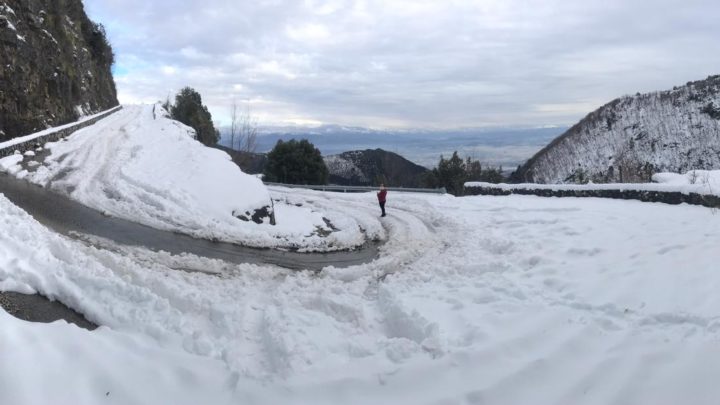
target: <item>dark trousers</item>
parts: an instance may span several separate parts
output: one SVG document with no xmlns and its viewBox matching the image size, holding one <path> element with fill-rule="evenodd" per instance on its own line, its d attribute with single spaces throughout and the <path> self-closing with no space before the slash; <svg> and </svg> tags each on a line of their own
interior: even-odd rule
<svg viewBox="0 0 720 405">
<path fill-rule="evenodd" d="M 386 216 L 385 209 L 385 201 L 380 201 L 382 202 L 379 202 L 380 207 L 382 211 L 382 216 Z"/>
</svg>

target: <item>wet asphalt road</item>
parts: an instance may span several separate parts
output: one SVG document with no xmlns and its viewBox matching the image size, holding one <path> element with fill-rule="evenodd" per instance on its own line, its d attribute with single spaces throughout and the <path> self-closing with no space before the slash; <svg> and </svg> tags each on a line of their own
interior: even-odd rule
<svg viewBox="0 0 720 405">
<path fill-rule="evenodd" d="M 89 330 L 95 330 L 97 326 L 83 317 L 83 315 L 76 312 L 61 303 L 57 301 L 50 301 L 45 297 L 38 294 L 33 295 L 29 295 L 12 292 L 0 292 L 0 305 L 10 314 L 21 320 L 47 323 L 62 319 L 68 322 Z"/>
<path fill-rule="evenodd" d="M 0 192 L 16 205 L 30 214 L 39 222 L 59 233 L 70 236 L 72 232 L 98 236 L 123 245 L 144 247 L 156 251 L 162 250 L 174 254 L 189 253 L 204 257 L 222 260 L 233 263 L 269 264 L 296 270 L 311 270 L 318 271 L 327 266 L 344 267 L 370 262 L 378 256 L 378 244 L 370 242 L 358 250 L 326 253 L 302 253 L 269 249 L 249 248 L 229 243 L 217 242 L 195 238 L 182 234 L 159 230 L 122 219 L 110 217 L 83 205 L 61 194 L 16 178 L 6 174 L 0 174 Z"/>
</svg>

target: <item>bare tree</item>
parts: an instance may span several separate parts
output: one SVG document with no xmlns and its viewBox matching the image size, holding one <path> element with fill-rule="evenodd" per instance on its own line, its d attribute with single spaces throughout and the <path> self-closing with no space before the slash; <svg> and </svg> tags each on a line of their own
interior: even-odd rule
<svg viewBox="0 0 720 405">
<path fill-rule="evenodd" d="M 248 153 L 254 153 L 257 146 L 257 118 L 252 115 L 248 104 L 244 108 L 240 108 L 235 100 L 234 100 L 231 106 L 230 113 L 231 122 L 230 127 L 230 136 L 231 140 L 230 145 L 232 149 Z"/>
<path fill-rule="evenodd" d="M 253 116 L 249 106 L 246 107 L 241 116 L 241 138 L 243 142 L 241 145 L 241 150 L 248 153 L 255 153 L 257 146 L 257 131 L 258 121 L 257 117 Z"/>
<path fill-rule="evenodd" d="M 257 146 L 257 118 L 252 115 L 248 103 L 242 108 L 234 99 L 230 109 L 230 126 L 229 130 L 230 140 L 230 148 L 237 152 L 233 155 L 233 161 L 240 166 L 243 171 L 251 170 L 256 158 L 255 153 Z"/>
<path fill-rule="evenodd" d="M 231 120 L 230 127 L 230 135 L 231 139 L 230 146 L 231 149 L 235 149 L 236 144 L 235 142 L 235 138 L 238 133 L 238 108 L 236 100 L 234 100 L 230 108 L 230 116 Z"/>
</svg>

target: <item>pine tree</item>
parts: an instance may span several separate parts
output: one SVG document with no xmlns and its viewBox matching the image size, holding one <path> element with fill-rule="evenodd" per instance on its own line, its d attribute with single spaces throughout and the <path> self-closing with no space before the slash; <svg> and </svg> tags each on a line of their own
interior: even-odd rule
<svg viewBox="0 0 720 405">
<path fill-rule="evenodd" d="M 203 105 L 201 97 L 199 93 L 190 87 L 185 87 L 176 95 L 175 102 L 171 109 L 171 117 L 195 129 L 198 140 L 206 146 L 210 146 L 216 144 L 220 137 L 219 131 L 216 130 L 213 124 L 211 115 L 206 106 Z"/>
<path fill-rule="evenodd" d="M 466 171 L 465 164 L 456 151 L 455 151 L 449 160 L 443 159 L 442 155 L 437 169 L 439 181 L 446 189 L 448 193 L 458 196 L 464 194 L 464 184 L 466 180 Z"/>
<path fill-rule="evenodd" d="M 305 139 L 298 141 L 294 139 L 286 142 L 279 140 L 273 149 L 267 156 L 267 162 L 264 173 L 264 180 L 272 182 L 278 182 L 292 184 L 327 184 L 328 174 L 328 170 L 320 152 L 312 143 Z"/>
</svg>

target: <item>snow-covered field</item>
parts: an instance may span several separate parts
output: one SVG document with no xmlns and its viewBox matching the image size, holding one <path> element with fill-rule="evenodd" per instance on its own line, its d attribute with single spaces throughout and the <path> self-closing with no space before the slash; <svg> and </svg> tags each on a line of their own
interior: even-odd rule
<svg viewBox="0 0 720 405">
<path fill-rule="evenodd" d="M 290 197 L 281 199 L 274 204 L 277 226 L 270 225 L 268 217 L 263 224 L 242 221 L 236 217 L 243 215 L 249 218 L 255 210 L 272 204 L 267 189 L 257 177 L 244 174 L 225 152 L 205 147 L 193 138 L 193 129 L 166 117 L 167 113 L 159 106 L 129 106 L 90 127 L 77 131 L 66 140 L 45 145 L 51 152 L 39 167 L 29 165 L 26 171 L 21 162 L 35 159 L 34 154 L 10 156 L 0 160 L 0 170 L 66 194 L 85 205 L 105 213 L 160 229 L 183 233 L 202 238 L 214 239 L 256 247 L 290 248 L 308 251 L 329 251 L 356 248 L 371 239 L 384 239 L 383 229 L 363 215 L 350 215 L 329 204 L 320 211 Z"/>
<path fill-rule="evenodd" d="M 35 290 L 59 299 L 104 326 L 92 333 L 64 323 L 30 325 L 0 311 L 0 403 L 237 404 L 575 404 L 641 404 L 714 403 L 720 392 L 716 380 L 720 367 L 720 249 L 720 216 L 706 208 L 595 199 L 549 199 L 525 196 L 456 198 L 448 196 L 390 194 L 387 215 L 380 223 L 389 236 L 377 261 L 345 269 L 327 268 L 318 274 L 251 265 L 234 265 L 187 256 L 176 257 L 135 248 L 109 252 L 56 236 L 0 196 L 0 289 Z M 373 194 L 337 194 L 273 188 L 275 198 L 299 199 L 320 211 L 330 204 L 350 216 L 378 214 Z M 214 274 L 171 269 L 180 259 L 186 269 L 211 270 Z"/>
</svg>

